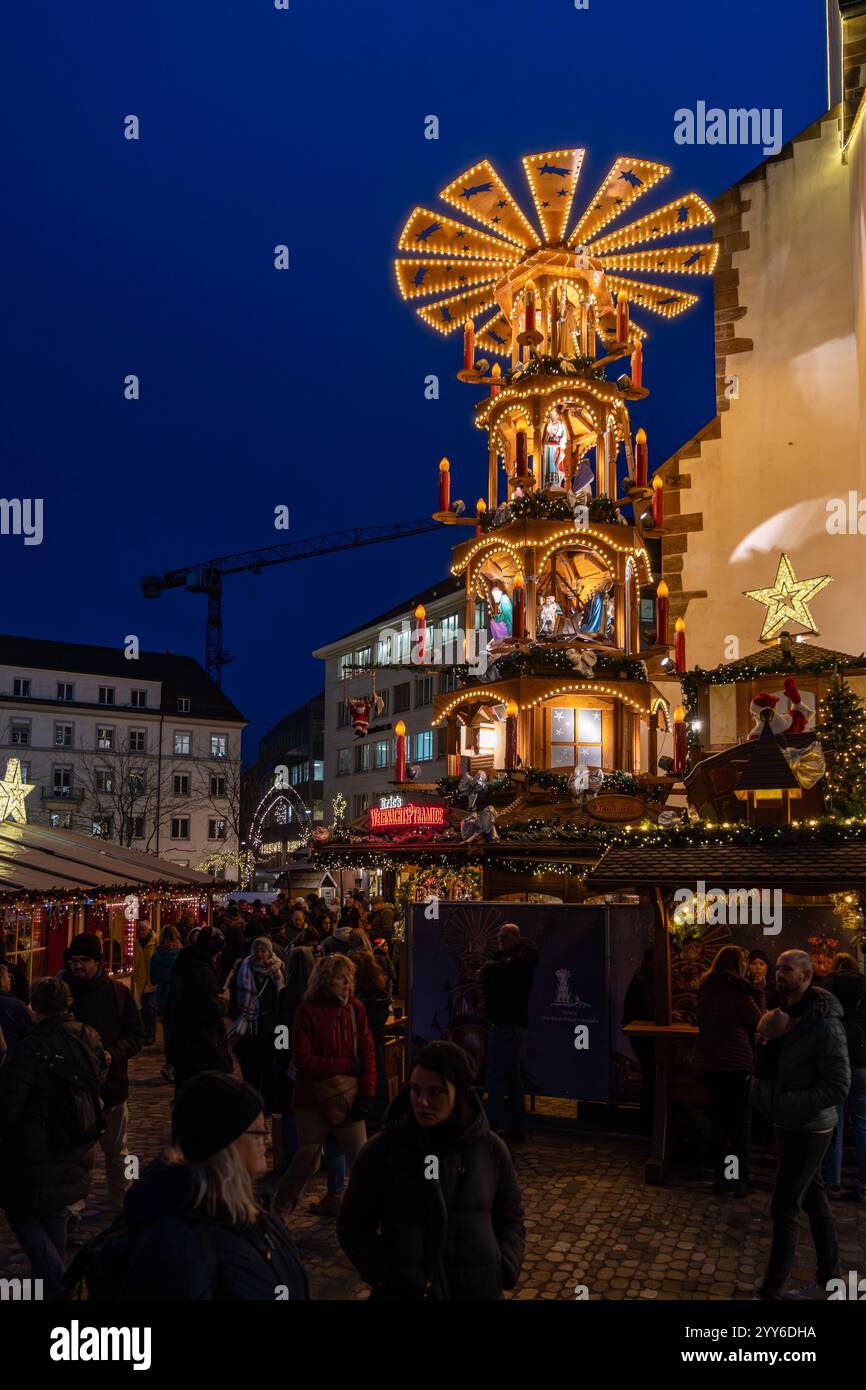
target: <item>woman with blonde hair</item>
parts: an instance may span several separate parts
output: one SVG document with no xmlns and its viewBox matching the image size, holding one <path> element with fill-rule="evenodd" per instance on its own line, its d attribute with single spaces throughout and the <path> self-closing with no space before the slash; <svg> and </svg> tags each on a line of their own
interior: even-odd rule
<svg viewBox="0 0 866 1390">
<path fill-rule="evenodd" d="M 746 952 L 731 944 L 720 949 L 700 981 L 697 1003 L 697 1019 L 699 1034 L 696 1051 L 696 1069 L 709 1094 L 710 1138 L 713 1160 L 715 1193 L 722 1194 L 728 1179 L 727 1160 L 733 1156 L 737 1161 L 730 1178 L 734 1197 L 745 1197 L 750 1143 L 750 1078 L 754 1057 L 754 1042 L 760 1015 L 750 982 L 746 977 Z"/>
<path fill-rule="evenodd" d="M 168 1301 L 235 1300 L 272 1302 L 277 1298 L 294 1302 L 310 1298 L 306 1273 L 283 1223 L 257 1203 L 253 1184 L 266 1170 L 266 1133 L 261 1096 L 245 1082 L 219 1072 L 201 1072 L 178 1089 L 173 1120 L 180 1149 L 170 1149 L 147 1166 L 124 1200 L 124 1233 L 109 1237 L 97 1252 L 82 1251 L 82 1272 L 72 1266 L 67 1279 L 85 1278 L 90 1296 Z"/>
<path fill-rule="evenodd" d="M 343 954 L 333 953 L 316 963 L 303 1002 L 293 1016 L 292 1047 L 296 1073 L 293 1101 L 298 1134 L 298 1150 L 277 1192 L 274 1205 L 280 1210 L 293 1211 L 307 1182 L 317 1170 L 322 1143 L 331 1133 L 351 1165 L 366 1141 L 365 1120 L 376 1094 L 376 1072 L 374 1044 L 363 1005 L 354 996 L 355 965 Z"/>
</svg>

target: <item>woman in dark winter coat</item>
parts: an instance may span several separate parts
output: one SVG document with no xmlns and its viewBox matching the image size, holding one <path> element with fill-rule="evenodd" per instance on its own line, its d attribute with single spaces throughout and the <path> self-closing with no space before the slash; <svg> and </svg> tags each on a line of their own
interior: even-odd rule
<svg viewBox="0 0 866 1390">
<path fill-rule="evenodd" d="M 266 936 L 254 939 L 249 954 L 236 964 L 232 980 L 227 981 L 227 987 L 234 992 L 238 1005 L 238 1014 L 228 1030 L 244 1079 L 263 1095 L 268 1116 L 276 1110 L 277 1054 L 275 1046 L 275 1031 L 278 996 L 284 984 L 282 966 L 275 953 L 271 939 Z"/>
<path fill-rule="evenodd" d="M 109 1069 L 98 1033 L 73 1018 L 71 991 L 63 980 L 48 977 L 34 984 L 31 1005 L 36 1026 L 19 1041 L 15 1054 L 4 1069 L 0 1126 L 0 1201 L 12 1230 L 30 1260 L 32 1276 L 44 1280 L 44 1295 L 55 1298 L 61 1291 L 69 1205 L 84 1200 L 89 1189 L 100 1106 L 97 1093 Z M 92 1139 L 83 1143 L 77 1131 L 88 1118 L 92 1123 Z M 80 1093 L 86 1109 L 73 1111 L 70 1101 Z"/>
<path fill-rule="evenodd" d="M 851 1086 L 847 1103 L 854 1140 L 857 1169 L 857 1184 L 853 1194 L 858 1201 L 866 1201 L 866 979 L 852 956 L 843 952 L 834 957 L 830 972 L 822 981 L 823 987 L 838 999 L 843 1009 L 842 1025 L 845 1031 L 851 1069 Z M 842 1194 L 842 1173 L 846 1107 L 844 1103 L 837 1107 L 836 1133 L 824 1162 L 824 1174 L 830 1197 L 838 1200 Z"/>
<path fill-rule="evenodd" d="M 750 1138 L 750 1077 L 754 1059 L 754 1042 L 760 1014 L 751 983 L 747 978 L 744 954 L 738 947 L 728 946 L 720 949 L 700 983 L 697 1002 L 697 1020 L 699 1035 L 696 1052 L 696 1068 L 710 1096 L 709 1108 L 715 1192 L 724 1192 L 726 1158 L 732 1156 L 738 1159 L 736 1173 L 732 1176 L 734 1196 L 745 1196 Z"/>
<path fill-rule="evenodd" d="M 376 1097 L 367 1119 L 367 1130 L 369 1135 L 380 1128 L 387 1104 L 387 1082 L 385 1074 L 385 1030 L 391 1006 L 392 995 L 389 979 L 378 958 L 369 950 L 354 952 L 350 956 L 356 967 L 355 990 L 356 996 L 364 1006 L 374 1043 L 376 1062 Z"/>
<path fill-rule="evenodd" d="M 204 1072 L 184 1084 L 175 1101 L 175 1128 L 180 1147 L 149 1164 L 126 1198 L 123 1218 L 134 1243 L 118 1295 L 123 1300 L 184 1300 L 297 1301 L 309 1298 L 306 1274 L 285 1226 L 256 1200 L 253 1184 L 266 1170 L 266 1133 L 261 1096 L 243 1081 L 215 1072 Z"/>
<path fill-rule="evenodd" d="M 524 1243 L 522 1204 L 512 1161 L 505 1143 L 489 1129 L 486 1115 L 473 1088 L 472 1062 L 456 1044 L 436 1041 L 421 1048 L 411 1069 L 408 1085 L 388 1109 L 383 1130 L 371 1139 L 355 1163 L 336 1229 L 341 1245 L 378 1300 L 497 1300 L 517 1283 L 522 1263 Z"/>
<path fill-rule="evenodd" d="M 162 1073 L 166 1080 L 172 1080 L 171 1029 L 166 1006 L 169 997 L 172 974 L 182 948 L 182 943 L 179 930 L 171 924 L 164 927 L 160 935 L 158 946 L 151 959 L 149 971 L 151 983 L 156 986 L 156 999 L 158 1013 L 163 1025 L 163 1044 L 165 1063 Z"/>
<path fill-rule="evenodd" d="M 172 1041 L 176 1088 L 190 1077 L 207 1070 L 232 1072 L 232 1062 L 228 1052 L 224 1021 L 228 1008 L 228 992 L 221 990 L 217 974 L 216 963 L 224 943 L 222 933 L 212 928 L 201 928 L 192 946 L 186 947 L 180 952 L 173 973 L 168 1008 Z"/>
</svg>

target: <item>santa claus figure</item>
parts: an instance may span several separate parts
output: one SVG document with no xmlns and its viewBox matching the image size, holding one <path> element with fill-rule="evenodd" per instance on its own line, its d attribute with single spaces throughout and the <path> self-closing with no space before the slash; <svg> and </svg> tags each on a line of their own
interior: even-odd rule
<svg viewBox="0 0 866 1390">
<path fill-rule="evenodd" d="M 808 705 L 802 702 L 801 695 L 793 678 L 789 677 L 784 680 L 784 693 L 788 701 L 788 712 L 791 721 L 787 732 L 793 734 L 799 734 L 807 731 L 812 712 Z"/>
<path fill-rule="evenodd" d="M 754 721 L 753 726 L 748 736 L 750 740 L 760 737 L 764 724 L 768 722 L 772 733 L 776 735 L 789 731 L 791 717 L 787 713 L 777 712 L 776 708 L 779 703 L 779 697 L 766 692 L 761 692 L 750 702 L 750 711 Z"/>
<path fill-rule="evenodd" d="M 350 715 L 354 738 L 361 739 L 367 736 L 371 710 L 378 716 L 384 711 L 384 702 L 381 696 L 377 694 L 372 696 L 356 699 L 350 699 L 346 701 Z"/>
</svg>

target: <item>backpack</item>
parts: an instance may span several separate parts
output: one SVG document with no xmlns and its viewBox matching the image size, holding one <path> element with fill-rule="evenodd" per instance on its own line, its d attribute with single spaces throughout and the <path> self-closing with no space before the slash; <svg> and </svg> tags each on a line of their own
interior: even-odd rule
<svg viewBox="0 0 866 1390">
<path fill-rule="evenodd" d="M 119 1215 L 110 1226 L 86 1243 L 77 1253 L 64 1273 L 62 1299 L 79 1301 L 85 1290 L 88 1301 L 119 1301 L 122 1296 L 122 1289 L 135 1249 L 135 1234 L 129 1230 L 124 1215 Z M 218 1279 L 217 1254 L 209 1234 L 201 1222 L 189 1222 L 199 1239 L 211 1286 L 215 1293 Z"/>
<path fill-rule="evenodd" d="M 49 1137 L 53 1145 L 62 1150 L 73 1150 L 92 1146 L 104 1132 L 106 1128 L 100 1096 L 101 1078 L 94 1068 L 92 1049 L 79 1036 L 70 1032 L 67 1036 L 77 1057 L 61 1053 L 37 1052 L 36 1057 L 50 1078 L 50 1100 L 45 1118 Z"/>
</svg>

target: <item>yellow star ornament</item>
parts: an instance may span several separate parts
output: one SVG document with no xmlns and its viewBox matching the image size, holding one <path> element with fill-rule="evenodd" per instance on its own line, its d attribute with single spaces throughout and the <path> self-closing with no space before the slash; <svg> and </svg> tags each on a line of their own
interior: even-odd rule
<svg viewBox="0 0 866 1390">
<path fill-rule="evenodd" d="M 35 789 L 34 785 L 24 783 L 19 760 L 13 757 L 8 759 L 4 778 L 0 783 L 0 822 L 8 821 L 26 824 L 27 820 L 25 805 L 25 798 Z"/>
<path fill-rule="evenodd" d="M 760 639 L 766 642 L 773 641 L 789 622 L 794 621 L 813 634 L 818 632 L 808 606 L 809 602 L 833 580 L 831 576 L 816 577 L 805 580 L 797 580 L 787 554 L 783 553 L 780 557 L 774 586 L 744 592 L 744 596 L 766 606 L 767 611 Z"/>
</svg>

